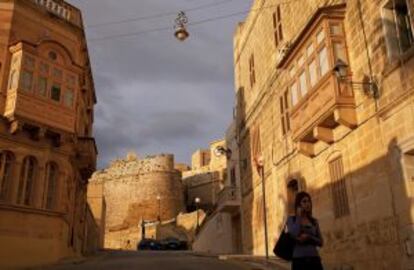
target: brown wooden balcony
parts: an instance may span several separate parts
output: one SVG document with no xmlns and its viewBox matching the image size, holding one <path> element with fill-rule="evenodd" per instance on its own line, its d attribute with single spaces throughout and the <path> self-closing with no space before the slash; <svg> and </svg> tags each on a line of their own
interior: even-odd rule
<svg viewBox="0 0 414 270">
<path fill-rule="evenodd" d="M 219 192 L 218 197 L 217 206 L 219 212 L 223 212 L 234 213 L 238 211 L 240 206 L 240 192 L 238 187 L 225 187 Z"/>
<path fill-rule="evenodd" d="M 32 122 L 47 126 L 57 130 L 71 133 L 75 133 L 75 121 L 76 117 L 74 109 L 65 107 L 60 103 L 55 102 L 49 99 L 37 97 L 37 96 L 31 93 L 27 93 L 20 89 L 16 89 L 7 91 L 6 107 L 3 116 L 7 118 L 10 122 L 22 120 L 29 120 Z"/>
<path fill-rule="evenodd" d="M 95 139 L 91 137 L 79 137 L 77 141 L 77 149 L 76 162 L 81 173 L 83 179 L 89 179 L 92 174 L 96 169 L 97 148 L 96 147 Z"/>
<path fill-rule="evenodd" d="M 330 144 L 335 141 L 334 133 L 334 129 L 341 125 L 351 128 L 356 128 L 357 122 L 355 108 L 355 102 L 353 92 L 350 86 L 343 83 L 339 84 L 334 74 L 329 74 L 322 80 L 297 104 L 291 110 L 290 115 L 292 134 L 293 140 L 299 143 L 299 151 L 304 154 L 311 157 L 315 156 L 314 145 L 318 140 Z"/>
</svg>

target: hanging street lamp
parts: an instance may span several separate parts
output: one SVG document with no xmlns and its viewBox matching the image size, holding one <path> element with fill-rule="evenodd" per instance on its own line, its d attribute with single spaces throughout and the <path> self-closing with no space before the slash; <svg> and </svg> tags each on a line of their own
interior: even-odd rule
<svg viewBox="0 0 414 270">
<path fill-rule="evenodd" d="M 180 11 L 178 14 L 176 19 L 175 20 L 175 24 L 174 26 L 175 32 L 174 34 L 176 38 L 180 41 L 182 41 L 186 40 L 189 36 L 189 34 L 185 26 L 188 22 L 188 19 L 185 13 L 186 12 Z"/>
</svg>

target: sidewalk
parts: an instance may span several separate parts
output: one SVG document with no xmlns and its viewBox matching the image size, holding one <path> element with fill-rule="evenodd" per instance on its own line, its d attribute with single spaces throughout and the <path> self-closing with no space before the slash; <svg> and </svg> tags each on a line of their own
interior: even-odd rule
<svg viewBox="0 0 414 270">
<path fill-rule="evenodd" d="M 220 255 L 211 253 L 201 252 L 193 252 L 192 255 L 199 256 L 209 257 L 213 257 L 217 258 L 221 260 L 229 260 L 243 262 L 259 266 L 263 269 L 270 270 L 290 270 L 291 268 L 290 263 L 280 259 L 274 256 L 270 256 L 268 260 L 266 260 L 265 256 L 246 255 L 242 254 L 226 255 Z"/>
</svg>

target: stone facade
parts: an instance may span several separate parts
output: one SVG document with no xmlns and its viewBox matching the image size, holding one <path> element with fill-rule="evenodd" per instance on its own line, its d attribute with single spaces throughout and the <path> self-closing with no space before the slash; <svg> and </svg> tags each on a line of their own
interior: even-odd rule
<svg viewBox="0 0 414 270">
<path fill-rule="evenodd" d="M 414 132 L 414 68 L 412 30 L 414 1 L 398 1 L 398 8 L 394 9 L 393 1 L 333 0 L 284 1 L 280 0 L 255 0 L 245 22 L 239 24 L 234 37 L 234 58 L 236 97 L 237 101 L 235 123 L 242 198 L 241 211 L 244 253 L 265 254 L 262 180 L 257 167 L 259 159 L 264 165 L 264 173 L 269 249 L 271 250 L 288 214 L 292 212 L 292 201 L 296 192 L 304 190 L 312 194 L 314 214 L 320 221 L 325 244 L 321 251 L 327 269 L 413 269 L 414 230 L 412 197 L 414 190 L 413 174 Z M 337 77 L 334 70 L 339 59 L 349 66 L 342 77 Z M 399 19 L 400 27 L 395 27 L 395 18 Z"/>
<path fill-rule="evenodd" d="M 102 195 L 106 205 L 105 218 L 105 237 L 104 244 L 105 248 L 127 248 L 132 245 L 135 249 L 137 243 L 141 238 L 141 226 L 142 220 L 147 221 L 168 220 L 176 217 L 180 212 L 184 210 L 184 195 L 181 180 L 181 172 L 174 168 L 174 159 L 173 155 L 165 154 L 139 159 L 133 154 L 129 154 L 126 159 L 113 161 L 109 168 L 96 172 L 90 180 L 90 186 L 91 198 L 93 193 L 98 194 L 97 190 L 102 189 Z M 91 204 L 96 219 L 100 219 L 102 211 L 100 203 L 95 204 Z"/>
<path fill-rule="evenodd" d="M 211 143 L 209 149 L 201 149 L 196 151 L 192 156 L 192 163 L 191 170 L 183 172 L 183 182 L 186 192 L 186 204 L 189 211 L 195 210 L 195 197 L 200 199 L 199 207 L 205 210 L 212 210 L 218 199 L 218 192 L 223 188 L 224 182 L 227 177 L 227 173 L 226 166 L 227 162 L 225 156 L 216 156 L 213 151 L 219 146 L 225 146 L 225 140 L 219 140 Z"/>
<path fill-rule="evenodd" d="M 87 180 L 95 169 L 97 150 L 92 136 L 93 108 L 96 101 L 87 47 L 80 10 L 62 0 L 35 1 L 29 0 L 0 0 L 0 111 L 1 115 L 0 130 L 0 239 L 0 269 L 21 266 L 30 266 L 54 262 L 62 258 L 88 252 L 94 245 L 88 236 L 93 235 L 93 223 L 88 222 L 88 207 L 86 201 L 86 192 Z"/>
</svg>

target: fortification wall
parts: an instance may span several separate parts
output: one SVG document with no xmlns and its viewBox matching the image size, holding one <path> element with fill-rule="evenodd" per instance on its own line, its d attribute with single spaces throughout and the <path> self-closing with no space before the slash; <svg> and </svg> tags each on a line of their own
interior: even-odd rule
<svg viewBox="0 0 414 270">
<path fill-rule="evenodd" d="M 127 242 L 135 243 L 140 236 L 140 228 L 142 220 L 166 220 L 176 217 L 184 208 L 184 202 L 183 189 L 181 179 L 181 172 L 174 168 L 174 156 L 169 154 L 151 156 L 141 160 L 135 156 L 129 154 L 126 159 L 113 161 L 109 168 L 94 174 L 91 180 L 92 183 L 103 183 L 103 196 L 105 197 L 106 207 L 105 248 L 124 248 Z"/>
</svg>

